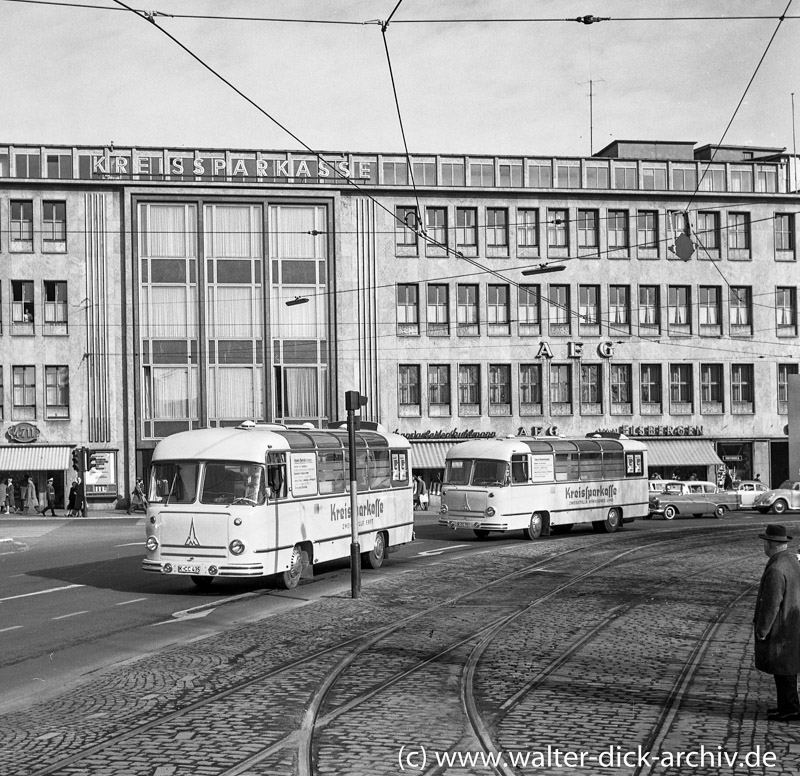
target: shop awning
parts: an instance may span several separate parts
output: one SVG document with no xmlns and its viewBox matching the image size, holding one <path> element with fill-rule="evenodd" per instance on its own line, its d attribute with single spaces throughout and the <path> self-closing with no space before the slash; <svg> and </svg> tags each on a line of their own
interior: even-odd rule
<svg viewBox="0 0 800 776">
<path fill-rule="evenodd" d="M 648 465 L 670 467 L 722 465 L 723 463 L 717 454 L 712 443 L 706 440 L 686 439 L 652 440 L 642 440 L 648 448 Z"/>
<path fill-rule="evenodd" d="M 71 446 L 49 446 L 15 445 L 13 446 L 0 446 L 0 472 L 20 471 L 24 472 L 65 470 L 71 468 Z"/>
<path fill-rule="evenodd" d="M 411 449 L 411 463 L 412 469 L 445 469 L 445 458 L 447 451 L 458 442 L 447 442 L 435 441 L 433 442 L 412 442 Z"/>
</svg>

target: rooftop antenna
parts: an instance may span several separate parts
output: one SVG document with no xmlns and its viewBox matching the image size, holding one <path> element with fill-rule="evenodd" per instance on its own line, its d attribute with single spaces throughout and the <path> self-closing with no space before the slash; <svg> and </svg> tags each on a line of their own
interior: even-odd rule
<svg viewBox="0 0 800 776">
<path fill-rule="evenodd" d="M 589 134 L 590 138 L 590 156 L 593 156 L 593 86 L 595 82 L 601 82 L 605 83 L 604 79 L 591 79 L 587 82 L 580 82 L 579 86 L 588 83 L 590 88 L 589 91 L 589 104 L 590 132 Z"/>
<path fill-rule="evenodd" d="M 795 119 L 794 92 L 791 93 L 792 111 L 792 125 L 793 147 L 792 173 L 793 181 L 793 186 L 792 188 L 793 192 L 797 192 L 797 151 L 796 144 Z"/>
</svg>

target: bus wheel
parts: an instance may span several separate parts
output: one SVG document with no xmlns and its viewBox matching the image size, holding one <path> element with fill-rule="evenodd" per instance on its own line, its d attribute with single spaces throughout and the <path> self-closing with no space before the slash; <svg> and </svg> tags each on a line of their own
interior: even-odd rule
<svg viewBox="0 0 800 776">
<path fill-rule="evenodd" d="M 483 540 L 487 539 L 489 535 L 489 531 L 485 529 L 473 529 L 473 533 L 479 540 Z"/>
<path fill-rule="evenodd" d="M 214 580 L 214 577 L 208 576 L 192 575 L 190 578 L 193 583 L 199 588 L 207 588 L 211 585 Z"/>
<path fill-rule="evenodd" d="M 382 532 L 378 532 L 375 536 L 375 541 L 373 549 L 368 552 L 362 553 L 362 565 L 368 566 L 375 570 L 379 569 L 382 565 L 386 555 L 386 543 L 385 536 Z"/>
<path fill-rule="evenodd" d="M 529 526 L 523 529 L 524 536 L 528 539 L 533 540 L 537 539 L 541 536 L 543 524 L 543 517 L 541 512 L 534 512 L 531 516 Z"/>
<path fill-rule="evenodd" d="M 289 568 L 281 574 L 281 582 L 283 587 L 288 590 L 296 588 L 302 575 L 303 567 L 303 555 L 299 545 L 295 545 L 293 549 Z"/>
<path fill-rule="evenodd" d="M 606 533 L 612 533 L 617 531 L 621 525 L 621 517 L 620 510 L 616 508 L 611 508 L 608 512 L 606 519 L 602 524 L 603 531 Z"/>
</svg>

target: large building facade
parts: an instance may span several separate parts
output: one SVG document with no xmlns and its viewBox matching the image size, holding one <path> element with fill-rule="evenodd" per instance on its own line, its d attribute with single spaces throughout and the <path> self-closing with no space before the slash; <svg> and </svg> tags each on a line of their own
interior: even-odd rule
<svg viewBox="0 0 800 776">
<path fill-rule="evenodd" d="M 134 476 L 145 472 L 157 440 L 179 430 L 236 424 L 245 419 L 323 425 L 344 417 L 343 392 L 355 388 L 370 399 L 364 415 L 412 439 L 412 462 L 435 482 L 448 447 L 459 439 L 482 435 L 624 433 L 648 441 L 652 472 L 716 477 L 727 467 L 734 476 L 776 481 L 788 476 L 788 376 L 798 372 L 797 194 L 790 160 L 780 149 L 618 141 L 589 158 L 413 156 L 410 164 L 397 155 L 10 145 L 0 147 L 0 363 L 3 439 L 0 449 L 0 479 L 31 474 L 41 490 L 52 476 L 61 496 L 69 486 L 71 450 L 84 445 L 95 452 L 99 465 L 86 476 L 90 507 L 129 493 Z"/>
</svg>

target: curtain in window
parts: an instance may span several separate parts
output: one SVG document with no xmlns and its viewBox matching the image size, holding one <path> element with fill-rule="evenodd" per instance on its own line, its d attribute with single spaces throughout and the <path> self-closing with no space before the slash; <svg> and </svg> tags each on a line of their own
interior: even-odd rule
<svg viewBox="0 0 800 776">
<path fill-rule="evenodd" d="M 215 417 L 222 419 L 256 419 L 257 415 L 255 409 L 256 383 L 260 382 L 259 377 L 260 370 L 246 367 L 220 367 L 209 370 L 209 389 L 213 397 L 213 406 L 215 406 Z"/>
<path fill-rule="evenodd" d="M 187 208 L 183 205 L 151 205 L 146 206 L 148 218 L 147 222 L 146 243 L 143 255 L 154 257 L 185 257 L 189 255 L 186 231 L 191 226 L 187 224 Z M 193 249 L 190 255 L 195 255 Z"/>
<path fill-rule="evenodd" d="M 209 339 L 247 339 L 258 336 L 254 320 L 252 299 L 254 290 L 252 287 L 224 286 L 209 289 L 208 311 Z"/>
<path fill-rule="evenodd" d="M 313 367 L 284 367 L 284 395 L 285 417 L 290 418 L 300 418 L 316 417 L 318 413 L 317 402 L 317 369 Z"/>
<path fill-rule="evenodd" d="M 142 299 L 143 316 L 142 314 L 143 328 L 142 336 L 146 338 L 163 339 L 183 339 L 193 337 L 195 332 L 196 314 L 195 289 L 184 286 L 152 286 L 143 288 Z"/>
<path fill-rule="evenodd" d="M 236 205 L 215 205 L 206 208 L 207 217 L 210 221 L 209 227 L 213 233 L 212 246 L 213 256 L 220 258 L 243 258 L 260 255 L 260 236 L 261 228 L 258 210 L 254 206 Z"/>
<path fill-rule="evenodd" d="M 152 419 L 178 419 L 190 417 L 190 402 L 193 407 L 196 400 L 195 392 L 190 390 L 190 377 L 188 368 L 163 368 L 153 367 L 151 372 L 152 394 Z"/>
<path fill-rule="evenodd" d="M 325 228 L 322 208 L 299 206 L 293 207 L 281 206 L 271 208 L 271 228 L 274 235 L 273 246 L 277 246 L 277 256 L 281 258 L 324 258 L 324 250 Z M 324 233 L 318 236 L 312 235 L 315 230 Z"/>
</svg>

